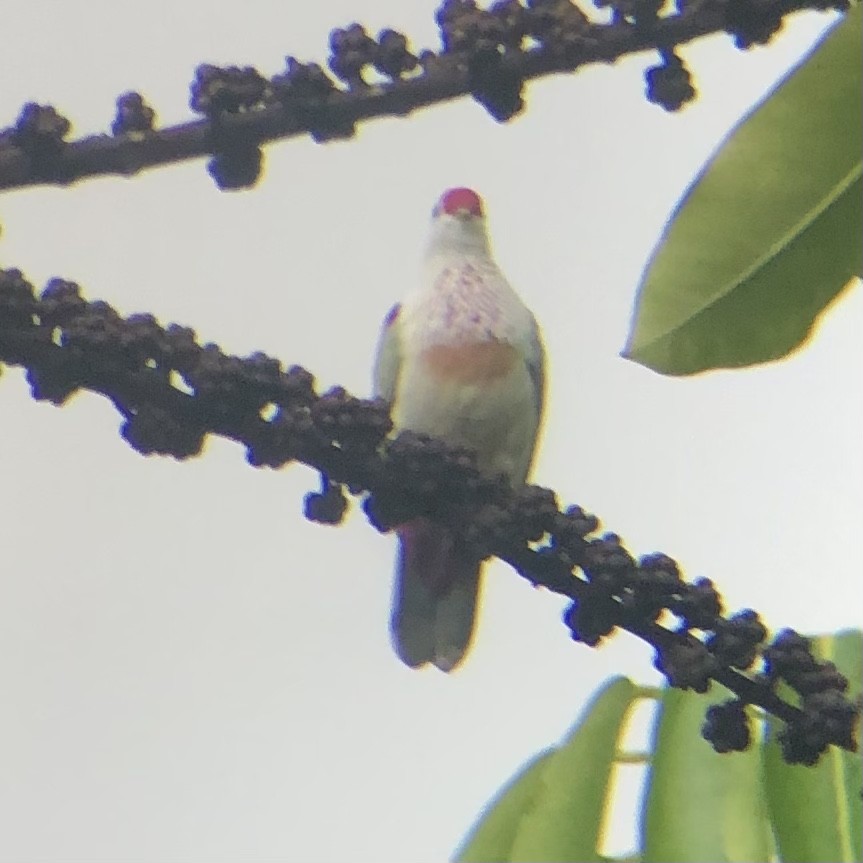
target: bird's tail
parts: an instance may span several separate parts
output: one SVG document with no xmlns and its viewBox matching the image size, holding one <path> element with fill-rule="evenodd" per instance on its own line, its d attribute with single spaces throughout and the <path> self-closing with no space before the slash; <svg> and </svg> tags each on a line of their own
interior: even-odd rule
<svg viewBox="0 0 863 863">
<path fill-rule="evenodd" d="M 420 518 L 398 527 L 400 550 L 397 565 L 391 631 L 395 650 L 404 663 L 414 668 L 429 662 L 446 672 L 455 668 L 463 659 L 472 638 L 478 593 L 481 561 L 465 554 L 449 530 L 424 518 Z"/>
</svg>

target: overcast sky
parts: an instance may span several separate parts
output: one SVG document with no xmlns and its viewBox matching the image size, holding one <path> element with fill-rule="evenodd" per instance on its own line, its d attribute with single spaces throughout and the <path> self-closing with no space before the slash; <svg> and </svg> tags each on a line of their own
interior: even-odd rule
<svg viewBox="0 0 863 863">
<path fill-rule="evenodd" d="M 411 672 L 397 661 L 387 639 L 394 539 L 377 534 L 356 511 L 340 529 L 314 525 L 301 518 L 302 496 L 316 481 L 307 469 L 253 470 L 237 445 L 212 439 L 201 457 L 186 463 L 139 456 L 118 437 L 119 417 L 105 399 L 82 394 L 61 410 L 31 401 L 22 371 L 6 369 L 0 380 L 2 560 L 0 572 L 0 862 L 93 861 L 442 861 L 449 856 L 484 804 L 527 757 L 562 737 L 597 684 L 615 672 L 653 683 L 650 649 L 624 634 L 597 651 L 572 643 L 559 619 L 562 600 L 532 589 L 500 563 L 490 566 L 476 647 L 459 673 Z M 88 297 L 195 327 L 201 338 L 238 354 L 262 350 L 366 396 L 380 318 L 415 279 L 431 206 L 444 187 L 469 184 L 485 196 L 498 260 L 543 326 L 550 362 L 547 414 L 534 480 L 593 511 L 638 554 L 661 550 L 720 585 L 730 608 L 756 607 L 770 624 L 817 632 L 859 624 L 858 531 L 863 519 L 859 340 L 863 303 L 856 288 L 829 311 L 810 343 L 787 361 L 746 371 L 668 380 L 619 357 L 640 272 L 676 200 L 725 132 L 810 46 L 831 17 L 813 13 L 796 16 L 771 46 L 742 54 L 723 36 L 684 49 L 702 96 L 676 116 L 645 102 L 642 74 L 652 55 L 530 84 L 525 114 L 502 127 L 469 100 L 363 126 L 355 140 L 321 146 L 303 138 L 268 147 L 264 180 L 252 192 L 218 193 L 200 161 L 129 179 L 98 179 L 67 189 L 22 190 L 0 197 L 0 263 L 20 268 L 39 285 L 55 274 L 80 282 Z M 188 84 L 198 63 L 255 65 L 267 75 L 281 70 L 285 53 L 323 62 L 330 28 L 355 21 L 405 30 L 419 47 L 437 47 L 432 3 L 394 0 L 210 3 L 14 0 L 4 8 L 0 126 L 12 123 L 24 101 L 52 102 L 82 135 L 108 128 L 119 92 L 141 90 L 165 124 L 188 119 Z M 627 850 L 635 784 L 630 782 L 614 821 L 609 850 Z"/>
</svg>

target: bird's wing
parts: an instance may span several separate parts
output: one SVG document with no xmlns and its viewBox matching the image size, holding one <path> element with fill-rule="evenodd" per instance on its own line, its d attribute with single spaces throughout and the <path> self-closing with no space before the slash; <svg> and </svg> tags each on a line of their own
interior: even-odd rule
<svg viewBox="0 0 863 863">
<path fill-rule="evenodd" d="M 545 352 L 536 318 L 531 314 L 531 328 L 527 344 L 525 359 L 530 377 L 534 386 L 536 408 L 538 421 L 541 420 L 545 393 Z"/>
<path fill-rule="evenodd" d="M 401 305 L 396 304 L 389 312 L 384 320 L 378 345 L 373 374 L 373 390 L 375 396 L 382 398 L 390 404 L 394 401 L 402 353 L 400 342 L 398 317 Z"/>
</svg>

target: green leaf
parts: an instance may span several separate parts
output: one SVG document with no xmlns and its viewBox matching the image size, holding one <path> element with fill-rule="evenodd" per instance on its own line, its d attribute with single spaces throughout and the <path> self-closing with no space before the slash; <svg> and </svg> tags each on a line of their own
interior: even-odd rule
<svg viewBox="0 0 863 863">
<path fill-rule="evenodd" d="M 542 774 L 556 750 L 549 749 L 532 758 L 501 791 L 497 799 L 490 804 L 490 809 L 471 831 L 456 859 L 462 863 L 472 863 L 476 861 L 509 861 L 511 853 L 523 814 L 538 805 L 543 793 Z"/>
<path fill-rule="evenodd" d="M 860 56 L 862 9 L 854 6 L 777 89 L 735 128 L 690 188 L 672 218 L 642 277 L 633 322 L 623 355 L 657 371 L 676 376 L 714 368 L 743 366 L 780 358 L 806 340 L 818 315 L 863 268 L 863 176 L 860 102 L 863 90 Z"/>
<path fill-rule="evenodd" d="M 830 861 L 834 863 L 846 863 L 863 860 L 860 791 L 863 783 L 863 764 L 859 753 L 849 753 L 832 746 L 814 767 L 789 765 L 783 761 L 779 747 L 772 733 L 765 750 L 765 785 L 781 859 L 787 863 L 808 863 L 812 861 Z M 863 673 L 863 634 L 858 630 L 815 638 L 814 646 L 820 658 L 832 660 L 849 679 L 851 686 L 848 694 L 853 698 L 859 695 Z M 770 728 L 778 730 L 782 727 L 777 723 Z"/>
<path fill-rule="evenodd" d="M 595 696 L 574 728 L 561 745 L 532 759 L 489 805 L 487 811 L 465 840 L 456 858 L 461 863 L 489 863 L 493 861 L 530 861 L 534 863 L 550 863 L 554 861 L 595 861 L 600 859 L 597 850 L 602 829 L 608 787 L 620 734 L 630 708 L 638 693 L 638 687 L 626 678 L 614 678 Z"/>
<path fill-rule="evenodd" d="M 700 734 L 707 706 L 729 698 L 729 693 L 715 686 L 707 696 L 668 688 L 664 691 L 655 733 L 654 754 L 648 777 L 646 805 L 642 818 L 642 860 L 646 863 L 720 863 L 724 861 L 752 862 L 770 860 L 771 840 L 761 779 L 761 752 L 757 745 L 742 753 L 717 754 Z"/>
</svg>

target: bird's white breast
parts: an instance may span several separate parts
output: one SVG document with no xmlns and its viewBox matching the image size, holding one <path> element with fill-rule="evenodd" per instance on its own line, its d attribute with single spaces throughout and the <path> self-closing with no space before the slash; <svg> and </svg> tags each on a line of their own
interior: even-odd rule
<svg viewBox="0 0 863 863">
<path fill-rule="evenodd" d="M 415 430 L 477 451 L 482 469 L 490 473 L 505 472 L 515 484 L 523 482 L 529 468 L 539 417 L 535 386 L 528 369 L 524 346 L 531 324 L 530 314 L 491 260 L 466 257 L 442 262 L 430 261 L 424 288 L 406 299 L 399 316 L 402 357 L 392 415 L 397 428 Z"/>
</svg>

